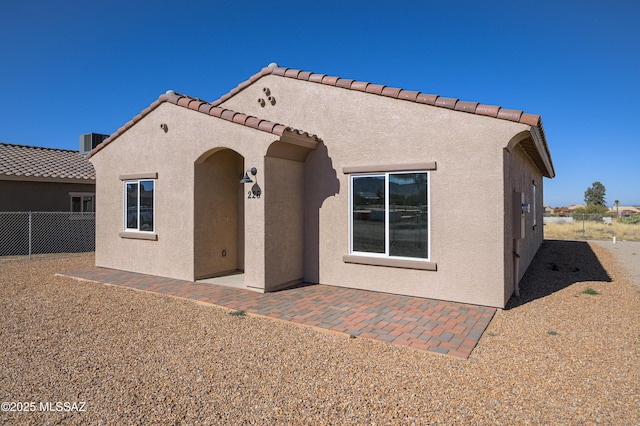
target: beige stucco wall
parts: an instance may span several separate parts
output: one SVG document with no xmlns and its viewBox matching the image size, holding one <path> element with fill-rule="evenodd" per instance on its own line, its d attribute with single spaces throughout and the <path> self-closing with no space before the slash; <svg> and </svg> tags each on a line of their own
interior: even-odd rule
<svg viewBox="0 0 640 426">
<path fill-rule="evenodd" d="M 505 286 L 504 303 L 506 304 L 513 293 L 516 281 L 514 277 L 517 269 L 517 283 L 521 280 L 534 257 L 543 240 L 543 188 L 542 175 L 533 164 L 520 146 L 516 145 L 511 151 L 504 150 L 505 200 L 505 220 L 504 243 L 506 248 L 504 260 L 505 266 Z M 513 221 L 513 209 L 517 207 L 513 205 L 511 196 L 513 192 L 524 192 L 524 201 L 531 206 L 531 211 L 524 214 L 524 234 L 519 240 L 514 240 L 514 227 L 520 224 Z M 533 187 L 534 182 L 536 187 L 534 200 Z M 519 254 L 520 258 L 514 257 L 514 252 Z M 514 268 L 514 262 L 518 262 L 517 268 Z M 534 228 L 534 213 L 536 217 Z"/>
<path fill-rule="evenodd" d="M 264 156 L 268 147 L 277 137 L 269 133 L 258 131 L 168 103 L 164 103 L 91 158 L 95 166 L 97 177 L 96 193 L 100 204 L 97 214 L 96 253 L 96 266 L 107 267 L 193 281 L 195 274 L 195 232 L 199 232 L 194 222 L 196 161 L 202 161 L 219 148 L 231 148 L 244 158 L 245 167 L 264 171 Z M 123 184 L 119 177 L 124 174 L 158 172 L 158 177 L 155 186 L 155 230 L 157 241 L 122 238 L 119 233 L 123 231 Z M 245 282 L 250 286 L 260 288 L 264 287 L 264 221 L 254 219 L 264 217 L 264 204 L 259 200 L 248 200 L 240 196 L 237 203 L 244 202 L 244 218 L 240 218 L 240 223 L 245 222 L 244 258 L 236 260 L 240 264 L 251 264 L 251 268 L 245 268 Z M 222 247 L 212 247 L 212 256 L 220 257 Z M 163 122 L 169 127 L 166 133 L 159 127 Z M 204 191 L 199 190 L 197 196 L 205 196 Z"/>
<path fill-rule="evenodd" d="M 240 155 L 229 149 L 222 149 L 214 153 L 202 161 L 195 164 L 195 183 L 194 258 L 195 279 L 212 277 L 243 269 L 239 253 L 242 248 L 238 241 L 244 241 L 244 232 L 240 232 L 240 215 L 244 216 L 244 203 L 239 202 L 243 194 L 239 193 L 244 189 L 238 182 L 243 173 L 243 161 Z"/>
<path fill-rule="evenodd" d="M 265 162 L 265 194 L 264 198 L 265 208 L 265 290 L 271 290 L 276 289 L 288 284 L 302 282 L 304 274 L 304 186 L 304 163 L 285 159 L 266 157 Z"/>
<path fill-rule="evenodd" d="M 528 129 L 526 125 L 327 86 L 274 76 L 266 76 L 224 103 L 224 107 L 295 127 L 318 135 L 324 143 L 309 155 L 305 164 L 305 238 L 304 277 L 306 281 L 349 287 L 496 306 L 505 306 L 505 249 L 505 219 L 505 183 L 503 150 L 515 134 Z M 430 172 L 431 261 L 437 263 L 437 272 L 345 263 L 342 258 L 349 252 L 349 212 L 348 175 L 342 172 L 343 167 L 395 163 L 404 164 L 431 161 L 437 162 L 437 170 Z M 263 96 L 267 86 L 277 103 L 261 107 L 257 100 Z"/>
</svg>

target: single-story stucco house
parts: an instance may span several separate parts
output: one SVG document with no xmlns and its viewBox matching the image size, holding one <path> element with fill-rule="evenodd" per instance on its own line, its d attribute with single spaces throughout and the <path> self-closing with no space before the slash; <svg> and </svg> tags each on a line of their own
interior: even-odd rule
<svg viewBox="0 0 640 426">
<path fill-rule="evenodd" d="M 308 282 L 504 308 L 543 240 L 543 178 L 555 175 L 540 116 L 519 111 L 270 65 L 218 100 L 211 103 L 169 91 L 90 152 L 97 176 L 97 196 L 102 202 L 97 214 L 96 266 L 193 281 L 242 271 L 245 288 L 266 292 Z"/>
<path fill-rule="evenodd" d="M 93 212 L 95 208 L 95 177 L 93 165 L 79 151 L 4 143 L 0 143 L 0 212 L 26 212 L 30 211 L 49 212 Z"/>
</svg>

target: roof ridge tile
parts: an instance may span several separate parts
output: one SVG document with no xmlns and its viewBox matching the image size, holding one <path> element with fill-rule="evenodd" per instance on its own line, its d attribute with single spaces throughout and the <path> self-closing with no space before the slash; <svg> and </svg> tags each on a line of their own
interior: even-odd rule
<svg viewBox="0 0 640 426">
<path fill-rule="evenodd" d="M 367 87 L 369 84 L 368 82 L 356 81 L 354 81 L 351 85 L 350 89 L 360 91 L 365 92 Z"/>
<path fill-rule="evenodd" d="M 459 99 L 457 98 L 441 97 L 441 96 L 436 99 L 435 106 L 438 106 L 450 109 L 455 109 L 455 106 Z"/>
<path fill-rule="evenodd" d="M 381 95 L 383 90 L 387 86 L 377 84 L 369 83 L 365 91 L 367 93 L 371 93 Z"/>
<path fill-rule="evenodd" d="M 355 80 L 351 79 L 345 79 L 339 78 L 341 79 L 338 79 L 335 85 L 337 86 L 335 87 L 340 87 L 348 89 L 350 89 Z"/>
<path fill-rule="evenodd" d="M 394 88 L 386 86 L 385 86 L 382 91 L 381 95 L 394 98 L 398 98 L 399 94 L 403 90 L 399 88 Z"/>
</svg>

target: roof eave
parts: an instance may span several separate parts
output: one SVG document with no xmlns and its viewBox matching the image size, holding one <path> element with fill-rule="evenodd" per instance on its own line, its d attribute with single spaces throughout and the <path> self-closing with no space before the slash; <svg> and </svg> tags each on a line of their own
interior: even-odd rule
<svg viewBox="0 0 640 426">
<path fill-rule="evenodd" d="M 549 152 L 541 122 L 536 126 L 532 126 L 530 130 L 531 135 L 534 142 L 537 150 L 544 164 L 546 170 L 541 170 L 541 171 L 545 177 L 551 178 L 555 177 L 555 172 L 550 154 Z"/>
<path fill-rule="evenodd" d="M 49 177 L 37 176 L 13 175 L 0 174 L 0 180 L 7 181 L 37 182 L 48 183 L 80 184 L 95 185 L 95 177 L 86 179 L 82 178 Z"/>
<path fill-rule="evenodd" d="M 247 127 L 272 134 L 292 143 L 300 145 L 306 144 L 315 148 L 318 140 L 317 136 L 284 125 L 216 106 L 216 105 L 169 90 L 144 110 L 129 121 L 108 138 L 101 143 L 90 152 L 86 158 L 89 159 L 110 144 L 121 135 L 143 118 L 161 105 L 162 103 L 166 102 L 204 114 Z"/>
</svg>

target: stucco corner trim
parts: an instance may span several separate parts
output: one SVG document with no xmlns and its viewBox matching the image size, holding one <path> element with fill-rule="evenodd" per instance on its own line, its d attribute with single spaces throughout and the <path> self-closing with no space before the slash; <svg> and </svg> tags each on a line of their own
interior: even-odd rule
<svg viewBox="0 0 640 426">
<path fill-rule="evenodd" d="M 157 234 L 153 233 L 130 232 L 120 232 L 119 234 L 120 238 L 131 239 L 149 240 L 153 241 L 157 241 L 159 239 L 158 238 Z"/>
<path fill-rule="evenodd" d="M 343 262 L 348 263 L 377 266 L 382 266 L 399 268 L 410 269 L 417 269 L 422 270 L 437 271 L 437 265 L 435 262 L 415 260 L 403 259 L 385 258 L 350 255 L 343 255 Z"/>
<path fill-rule="evenodd" d="M 437 165 L 435 161 L 430 162 L 409 163 L 401 164 L 387 164 L 355 166 L 343 166 L 342 169 L 343 174 L 378 172 L 410 171 L 437 170 Z"/>
<path fill-rule="evenodd" d="M 119 176 L 119 179 L 123 181 L 128 180 L 152 179 L 157 179 L 158 177 L 158 173 L 156 172 L 151 172 L 149 173 L 141 173 L 127 174 L 123 174 Z"/>
</svg>

